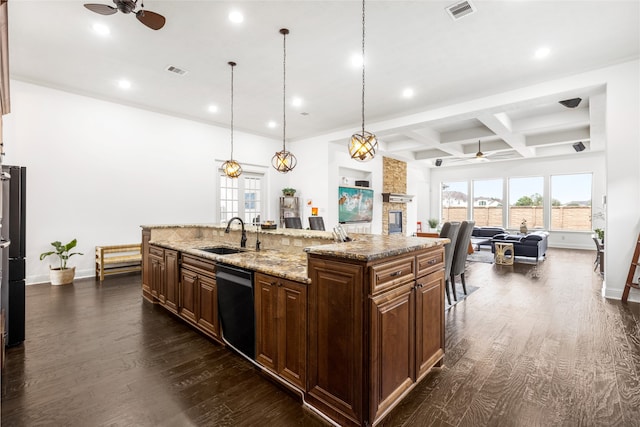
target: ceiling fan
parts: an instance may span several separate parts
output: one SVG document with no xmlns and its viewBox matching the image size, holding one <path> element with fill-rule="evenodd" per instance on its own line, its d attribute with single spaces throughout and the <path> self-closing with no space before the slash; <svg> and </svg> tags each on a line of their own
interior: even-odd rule
<svg viewBox="0 0 640 427">
<path fill-rule="evenodd" d="M 118 10 L 123 13 L 128 14 L 133 12 L 139 21 L 148 27 L 154 30 L 159 30 L 164 26 L 166 19 L 161 15 L 157 13 L 145 10 L 143 2 L 141 2 L 140 9 L 136 11 L 137 3 L 138 0 L 113 0 L 115 7 L 108 5 L 89 3 L 91 4 L 83 4 L 86 8 L 96 13 L 103 15 L 110 15 L 115 14 Z"/>
<path fill-rule="evenodd" d="M 501 159 L 508 159 L 513 157 L 509 152 L 501 153 L 498 152 L 494 153 L 484 153 L 481 148 L 481 142 L 482 141 L 478 140 L 478 150 L 473 157 L 464 157 L 445 159 L 447 164 L 453 164 L 461 162 L 471 162 L 475 163 L 486 162 L 492 159 L 498 160 Z M 439 166 L 443 164 L 443 159 L 436 159 L 435 165 Z"/>
</svg>

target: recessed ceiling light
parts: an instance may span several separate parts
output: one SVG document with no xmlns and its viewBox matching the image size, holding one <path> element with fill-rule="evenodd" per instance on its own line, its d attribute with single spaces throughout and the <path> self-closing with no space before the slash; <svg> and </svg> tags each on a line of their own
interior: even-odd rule
<svg viewBox="0 0 640 427">
<path fill-rule="evenodd" d="M 123 79 L 118 82 L 119 87 L 122 89 L 130 89 L 131 87 L 131 82 Z"/>
<path fill-rule="evenodd" d="M 402 93 L 402 96 L 405 98 L 411 98 L 414 96 L 414 92 L 413 89 L 409 88 L 405 88 Z"/>
<path fill-rule="evenodd" d="M 107 36 L 111 33 L 109 27 L 103 24 L 99 23 L 94 23 L 92 27 L 93 31 L 97 34 L 101 36 Z"/>
<path fill-rule="evenodd" d="M 239 11 L 233 11 L 229 13 L 228 18 L 231 22 L 236 23 L 241 23 L 244 21 L 244 17 L 242 13 Z"/>
<path fill-rule="evenodd" d="M 218 107 L 215 105 L 209 105 L 208 107 L 208 111 L 211 113 L 217 113 L 218 111 Z"/>
<path fill-rule="evenodd" d="M 351 65 L 354 67 L 361 68 L 363 63 L 363 58 L 362 54 L 353 54 L 351 58 Z"/>
<path fill-rule="evenodd" d="M 292 101 L 292 105 L 296 107 L 298 107 L 302 105 L 303 101 L 301 98 L 297 97 L 293 97 Z"/>
<path fill-rule="evenodd" d="M 269 121 L 267 124 L 268 127 L 271 128 L 275 128 L 277 125 L 278 124 L 274 121 Z"/>
<path fill-rule="evenodd" d="M 541 47 L 536 50 L 534 55 L 536 59 L 542 59 L 546 57 L 550 54 L 550 49 L 547 47 Z"/>
</svg>

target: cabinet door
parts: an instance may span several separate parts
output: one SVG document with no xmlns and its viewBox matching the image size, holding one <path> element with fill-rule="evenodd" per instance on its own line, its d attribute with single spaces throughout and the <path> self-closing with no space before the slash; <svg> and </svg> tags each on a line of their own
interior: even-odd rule
<svg viewBox="0 0 640 427">
<path fill-rule="evenodd" d="M 196 298 L 197 294 L 198 278 L 197 274 L 183 268 L 181 271 L 181 278 L 179 286 L 180 291 L 179 292 L 180 301 L 178 311 L 179 315 L 184 319 L 192 323 L 196 323 Z"/>
<path fill-rule="evenodd" d="M 309 310 L 308 314 L 309 330 L 306 401 L 344 424 L 354 423 L 361 424 L 363 417 L 363 368 L 364 364 L 363 347 L 363 325 L 364 295 L 363 286 L 364 266 L 359 264 L 343 263 L 310 256 L 308 264 L 309 277 L 312 281 L 308 288 Z"/>
<path fill-rule="evenodd" d="M 424 375 L 444 356 L 444 271 L 439 271 L 417 279 L 416 285 L 416 379 L 420 379 Z"/>
<path fill-rule="evenodd" d="M 291 281 L 280 279 L 278 283 L 277 302 L 277 370 L 278 374 L 293 384 L 303 389 L 305 384 L 306 362 L 307 290 L 307 286 Z"/>
<path fill-rule="evenodd" d="M 142 285 L 143 295 L 150 299 L 151 291 L 151 266 L 149 258 L 149 244 L 151 233 L 149 230 L 142 230 L 142 265 L 143 269 L 142 274 Z"/>
<path fill-rule="evenodd" d="M 215 279 L 204 275 L 198 275 L 198 311 L 196 312 L 197 324 L 201 329 L 216 338 L 220 337 L 219 330 L 218 314 L 217 299 L 217 288 Z"/>
<path fill-rule="evenodd" d="M 277 298 L 277 279 L 273 277 L 258 273 L 254 275 L 255 291 L 255 309 L 256 331 L 256 361 L 271 370 L 277 372 L 276 362 L 277 360 L 277 343 L 276 320 Z"/>
<path fill-rule="evenodd" d="M 179 252 L 167 249 L 165 251 L 164 263 L 165 277 L 165 307 L 171 311 L 177 314 L 178 300 L 179 267 L 178 262 L 178 253 Z"/>
<path fill-rule="evenodd" d="M 405 285 L 372 298 L 370 304 L 371 321 L 370 330 L 370 358 L 371 362 L 370 381 L 371 390 L 370 399 L 370 420 L 376 419 L 396 401 L 399 396 L 413 384 L 415 376 L 415 307 L 413 281 Z"/>
<path fill-rule="evenodd" d="M 161 296 L 164 297 L 163 287 L 164 277 L 164 260 L 155 256 L 150 256 L 151 272 L 151 278 L 150 282 L 151 292 L 152 297 L 159 300 Z"/>
</svg>

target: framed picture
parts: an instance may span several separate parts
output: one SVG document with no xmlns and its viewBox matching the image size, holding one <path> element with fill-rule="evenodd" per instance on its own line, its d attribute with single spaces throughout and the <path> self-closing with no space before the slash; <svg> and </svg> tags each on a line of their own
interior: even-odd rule
<svg viewBox="0 0 640 427">
<path fill-rule="evenodd" d="M 338 208 L 339 216 L 338 220 L 340 223 L 371 222 L 373 213 L 373 190 L 359 187 L 350 187 L 340 186 L 338 189 Z"/>
</svg>

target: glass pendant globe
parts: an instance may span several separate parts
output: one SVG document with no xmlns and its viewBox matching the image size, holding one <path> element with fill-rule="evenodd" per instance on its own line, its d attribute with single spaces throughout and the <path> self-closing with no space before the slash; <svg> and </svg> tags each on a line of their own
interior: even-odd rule
<svg viewBox="0 0 640 427">
<path fill-rule="evenodd" d="M 230 177 L 231 178 L 235 178 L 239 177 L 242 173 L 242 169 L 240 165 L 237 161 L 233 160 L 228 160 L 222 164 L 222 169 L 226 176 Z"/>
<path fill-rule="evenodd" d="M 294 169 L 297 163 L 297 158 L 290 152 L 285 150 L 279 151 L 281 152 L 276 152 L 272 159 L 272 165 L 277 171 L 282 173 L 286 173 Z"/>
<path fill-rule="evenodd" d="M 349 143 L 349 153 L 352 159 L 363 162 L 373 159 L 378 148 L 378 142 L 376 136 L 368 131 L 364 131 L 359 133 L 353 134 Z"/>
</svg>

